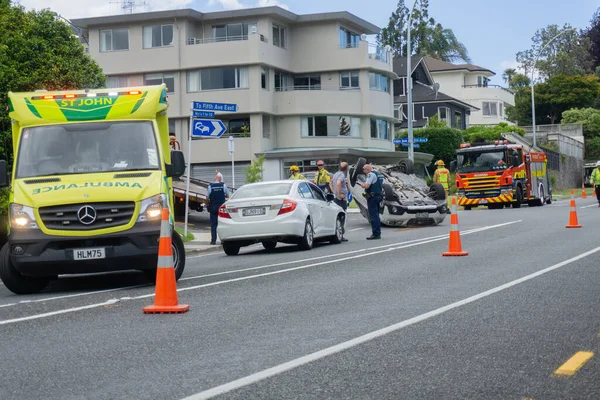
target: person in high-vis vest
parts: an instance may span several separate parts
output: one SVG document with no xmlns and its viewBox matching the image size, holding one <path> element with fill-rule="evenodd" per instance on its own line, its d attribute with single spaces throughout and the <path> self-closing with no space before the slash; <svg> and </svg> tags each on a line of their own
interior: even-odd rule
<svg viewBox="0 0 600 400">
<path fill-rule="evenodd" d="M 222 177 L 217 176 L 214 182 L 209 185 L 207 192 L 207 196 L 209 200 L 208 208 L 210 216 L 211 230 L 211 245 L 215 245 L 217 238 L 218 214 L 219 207 L 225 203 L 227 198 L 230 194 L 230 192 L 226 185 L 222 181 Z"/>
<path fill-rule="evenodd" d="M 319 160 L 317 163 L 318 170 L 313 181 L 324 193 L 333 193 L 333 188 L 331 183 L 331 179 L 328 171 L 324 168 L 324 164 L 323 160 Z"/>
<path fill-rule="evenodd" d="M 595 189 L 596 194 L 599 206 L 600 208 L 600 161 L 597 161 L 596 166 L 598 167 L 593 170 L 591 175 L 590 178 L 590 183 Z"/>
<path fill-rule="evenodd" d="M 433 183 L 440 183 L 444 188 L 447 193 L 449 190 L 449 178 L 450 174 L 449 170 L 445 168 L 445 164 L 443 160 L 436 161 L 437 168 L 434 174 L 433 179 Z"/>
<path fill-rule="evenodd" d="M 289 179 L 292 180 L 307 180 L 303 175 L 299 173 L 299 167 L 295 165 L 292 165 L 289 170 L 291 175 L 290 175 Z"/>
</svg>

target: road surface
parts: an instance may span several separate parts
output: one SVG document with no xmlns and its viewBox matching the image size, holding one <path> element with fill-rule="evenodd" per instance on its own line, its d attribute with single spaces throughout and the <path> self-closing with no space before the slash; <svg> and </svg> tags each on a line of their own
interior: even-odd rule
<svg viewBox="0 0 600 400">
<path fill-rule="evenodd" d="M 415 229 L 384 229 L 382 241 L 365 241 L 370 232 L 366 221 L 359 215 L 349 216 L 348 242 L 338 245 L 321 244 L 309 252 L 297 251 L 294 246 L 281 246 L 269 254 L 259 246 L 246 248 L 235 258 L 217 252 L 188 259 L 186 270 L 178 285 L 180 302 L 191 305 L 190 312 L 180 315 L 143 315 L 141 308 L 153 302 L 153 290 L 138 273 L 63 278 L 38 295 L 14 296 L 0 283 L 0 399 L 200 399 L 204 398 L 243 399 L 600 399 L 600 262 L 600 211 L 592 199 L 577 201 L 581 229 L 565 229 L 570 211 L 566 200 L 539 208 L 460 211 L 461 242 L 469 257 L 440 257 L 448 246 L 449 218 L 441 226 Z"/>
</svg>

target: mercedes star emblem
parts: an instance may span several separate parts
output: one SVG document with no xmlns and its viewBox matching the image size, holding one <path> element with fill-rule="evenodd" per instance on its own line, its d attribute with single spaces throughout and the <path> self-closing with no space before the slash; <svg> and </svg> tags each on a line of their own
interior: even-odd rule
<svg viewBox="0 0 600 400">
<path fill-rule="evenodd" d="M 97 215 L 96 210 L 91 206 L 87 205 L 80 208 L 77 213 L 77 216 L 80 222 L 85 225 L 89 225 L 95 222 Z"/>
</svg>

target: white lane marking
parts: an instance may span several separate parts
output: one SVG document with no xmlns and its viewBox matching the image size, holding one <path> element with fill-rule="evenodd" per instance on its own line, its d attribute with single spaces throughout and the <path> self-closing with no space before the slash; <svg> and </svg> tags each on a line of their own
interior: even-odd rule
<svg viewBox="0 0 600 400">
<path fill-rule="evenodd" d="M 348 257 L 301 266 L 280 270 L 237 278 L 177 289 L 178 292 L 186 291 L 215 286 L 224 284 L 253 279 L 320 266 L 348 260 L 360 258 L 391 251 L 422 245 L 446 239 L 448 235 L 443 236 L 428 240 L 420 241 L 396 247 L 391 247 L 386 249 L 364 253 Z M 34 319 L 43 318 L 59 314 L 84 310 L 91 308 L 96 308 L 105 305 L 105 303 L 99 303 L 81 307 L 77 307 L 48 313 L 36 314 L 29 316 L 10 320 L 0 321 L 0 325 Z M 523 220 L 519 220 L 475 229 L 468 232 L 463 233 L 464 235 L 497 228 L 521 222 Z M 155 293 L 148 294 L 132 297 L 124 297 L 118 300 L 108 300 L 115 301 L 136 300 L 154 297 Z"/>
<path fill-rule="evenodd" d="M 582 209 L 594 207 L 598 207 L 598 205 L 596 204 L 591 204 L 593 205 L 589 205 L 580 207 Z"/>
<path fill-rule="evenodd" d="M 258 382 L 296 368 L 335 354 L 404 328 L 437 316 L 457 308 L 479 300 L 517 285 L 582 259 L 600 251 L 600 246 L 596 248 L 539 271 L 456 302 L 389 326 L 324 349 L 250 375 L 187 397 L 182 400 L 199 400 L 208 399 Z"/>
<path fill-rule="evenodd" d="M 33 303 L 37 303 L 49 301 L 59 300 L 77 297 L 84 296 L 106 293 L 116 291 L 131 289 L 150 286 L 149 284 L 145 284 L 141 285 L 138 285 L 102 290 L 91 292 L 86 292 L 67 295 L 59 296 L 37 299 L 27 300 L 23 300 L 16 303 L 5 304 L 1 304 L 0 308 L 25 304 Z"/>
<path fill-rule="evenodd" d="M 120 300 L 116 299 L 112 299 L 105 302 L 78 307 L 66 309 L 45 313 L 7 320 L 0 321 L 0 325 L 5 325 L 13 323 L 31 320 L 53 316 L 78 311 L 96 308 L 117 303 Z"/>
<path fill-rule="evenodd" d="M 349 232 L 353 232 L 355 231 L 367 229 L 363 227 L 364 228 L 355 228 L 348 231 Z"/>
</svg>

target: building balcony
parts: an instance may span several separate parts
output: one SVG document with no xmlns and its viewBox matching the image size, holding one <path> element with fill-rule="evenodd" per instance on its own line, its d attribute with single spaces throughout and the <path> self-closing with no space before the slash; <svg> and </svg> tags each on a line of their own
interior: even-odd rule
<svg viewBox="0 0 600 400">
<path fill-rule="evenodd" d="M 276 92 L 274 96 L 273 108 L 275 113 L 281 115 L 293 115 L 308 114 L 321 115 L 325 114 L 330 115 L 341 115 L 358 114 L 362 113 L 362 94 L 360 89 L 340 89 L 339 86 L 314 85 L 310 86 L 292 86 L 276 88 Z"/>
</svg>

